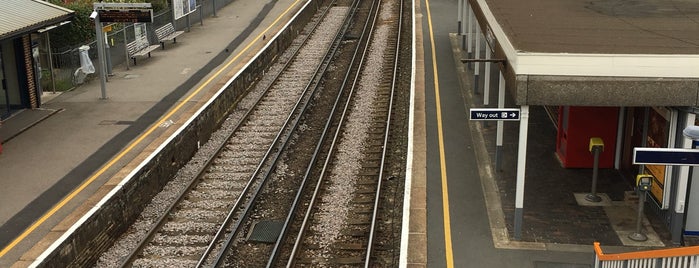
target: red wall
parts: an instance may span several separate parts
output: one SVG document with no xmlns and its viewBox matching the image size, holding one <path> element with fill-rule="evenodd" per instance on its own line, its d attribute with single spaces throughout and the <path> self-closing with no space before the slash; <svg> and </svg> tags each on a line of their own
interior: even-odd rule
<svg viewBox="0 0 699 268">
<path fill-rule="evenodd" d="M 568 107 L 567 120 L 567 130 L 564 124 L 566 120 L 563 106 L 559 107 L 558 131 L 556 145 L 556 152 L 564 168 L 593 168 L 594 155 L 589 150 L 589 142 L 591 137 L 600 137 L 604 143 L 604 150 L 600 155 L 599 168 L 612 168 L 614 164 L 614 155 L 616 144 L 616 139 L 618 115 L 619 107 L 576 107 L 572 106 Z"/>
</svg>

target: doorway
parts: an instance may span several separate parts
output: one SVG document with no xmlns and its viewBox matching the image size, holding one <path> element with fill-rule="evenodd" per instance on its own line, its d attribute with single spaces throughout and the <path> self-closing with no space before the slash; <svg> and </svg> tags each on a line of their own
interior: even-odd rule
<svg viewBox="0 0 699 268">
<path fill-rule="evenodd" d="M 11 111 L 9 100 L 9 95 L 6 77 L 5 74 L 5 70 L 3 58 L 3 49 L 0 45 L 0 119 L 3 119 L 9 116 Z"/>
</svg>

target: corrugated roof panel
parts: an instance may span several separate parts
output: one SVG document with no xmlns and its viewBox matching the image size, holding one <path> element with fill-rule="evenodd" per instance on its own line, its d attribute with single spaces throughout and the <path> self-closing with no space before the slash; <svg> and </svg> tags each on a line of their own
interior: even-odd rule
<svg viewBox="0 0 699 268">
<path fill-rule="evenodd" d="M 19 33 L 35 30 L 42 27 L 68 19 L 75 12 L 73 11 L 44 1 L 36 0 L 2 0 L 0 7 L 0 40 Z"/>
</svg>

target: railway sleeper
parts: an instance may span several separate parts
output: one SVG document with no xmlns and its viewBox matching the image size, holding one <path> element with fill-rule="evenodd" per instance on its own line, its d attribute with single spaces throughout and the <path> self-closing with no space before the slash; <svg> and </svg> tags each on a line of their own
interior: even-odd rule
<svg viewBox="0 0 699 268">
<path fill-rule="evenodd" d="M 375 194 L 376 192 L 376 188 L 375 190 L 376 183 L 373 184 L 374 187 L 359 187 L 363 189 L 354 190 L 356 194 L 367 195 Z M 373 186 L 370 184 L 364 184 L 360 186 Z"/>
<path fill-rule="evenodd" d="M 336 247 L 339 249 L 344 250 L 361 250 L 366 249 L 366 244 L 360 243 L 336 243 Z"/>
<path fill-rule="evenodd" d="M 375 164 L 374 166 L 370 166 L 362 164 L 362 171 L 374 171 L 376 175 L 373 176 L 378 176 L 379 174 L 379 165 Z M 364 173 L 359 173 L 362 174 Z"/>
<path fill-rule="evenodd" d="M 376 185 L 377 182 L 376 181 L 378 177 L 378 172 L 373 172 L 372 174 L 364 175 L 360 175 L 360 176 L 355 184 L 360 186 L 363 185 Z"/>
<path fill-rule="evenodd" d="M 193 260 L 187 259 L 179 260 L 175 259 L 138 259 L 133 263 L 132 267 L 194 267 L 198 264 L 198 260 L 191 259 Z"/>
<path fill-rule="evenodd" d="M 198 209 L 182 209 L 169 215 L 171 221 L 178 221 L 180 222 L 191 221 L 218 222 L 226 216 L 227 212 L 222 210 L 220 211 L 214 211 Z"/>
<path fill-rule="evenodd" d="M 249 174 L 253 172 L 256 167 L 256 164 L 251 164 L 241 163 L 237 165 L 212 165 L 207 169 L 206 173 L 227 173 L 231 174 L 242 173 L 247 173 Z"/>
<path fill-rule="evenodd" d="M 226 181 L 218 180 L 202 180 L 196 187 L 197 190 L 201 190 L 205 191 L 214 190 L 241 192 L 245 185 L 241 181 L 249 178 L 250 174 L 246 174 L 238 177 L 234 179 L 232 178 Z"/>
<path fill-rule="evenodd" d="M 226 200 L 237 197 L 237 193 L 230 190 L 224 189 L 195 189 L 188 193 L 186 199 L 195 201 L 199 200 L 216 199 L 222 200 Z"/>
<path fill-rule="evenodd" d="M 252 171 L 246 171 L 228 172 L 213 171 L 206 173 L 204 179 L 219 180 L 227 180 L 244 177 L 249 175 Z"/>
<path fill-rule="evenodd" d="M 347 222 L 348 225 L 361 225 L 363 226 L 368 225 L 370 224 L 370 220 L 365 218 L 361 219 L 354 218 L 352 219 L 348 219 Z"/>
<path fill-rule="evenodd" d="M 184 246 L 207 247 L 213 236 L 209 234 L 201 235 L 192 235 L 168 234 L 158 233 L 153 239 L 150 243 L 158 246 L 162 246 L 166 247 L 171 246 Z"/>
<path fill-rule="evenodd" d="M 177 257 L 189 259 L 193 259 L 198 258 L 198 254 L 199 255 L 206 250 L 206 246 L 199 247 L 179 246 L 149 246 L 144 248 L 142 257 L 148 258 Z"/>
<path fill-rule="evenodd" d="M 359 265 L 364 263 L 364 259 L 360 256 L 355 256 L 357 257 L 334 257 L 332 260 L 333 263 L 340 265 Z"/>
<path fill-rule="evenodd" d="M 219 226 L 219 223 L 209 222 L 168 222 L 163 225 L 160 232 L 167 235 L 173 235 L 177 234 L 186 235 L 202 235 L 211 234 L 213 230 L 217 230 Z"/>
<path fill-rule="evenodd" d="M 363 152 L 368 158 L 379 158 L 383 152 L 382 147 L 367 147 L 369 148 L 365 148 Z"/>
<path fill-rule="evenodd" d="M 339 233 L 344 236 L 355 237 L 368 237 L 368 230 L 343 230 Z"/>
<path fill-rule="evenodd" d="M 220 200 L 198 200 L 194 201 L 190 200 L 183 200 L 179 207 L 193 208 L 200 209 L 208 209 L 223 210 L 229 208 L 232 204 L 234 200 L 232 199 L 224 200 Z"/>
<path fill-rule="evenodd" d="M 375 168 L 379 168 L 380 166 L 380 161 L 378 160 L 367 160 L 369 161 L 364 161 L 362 165 L 362 168 L 370 168 L 374 169 Z"/>
<path fill-rule="evenodd" d="M 386 109 L 387 104 L 386 104 L 378 103 L 380 104 L 375 104 L 376 108 L 376 109 L 371 112 L 371 116 L 374 122 L 381 124 L 385 124 L 387 118 L 386 117 Z M 380 105 L 382 106 L 377 106 Z"/>
</svg>

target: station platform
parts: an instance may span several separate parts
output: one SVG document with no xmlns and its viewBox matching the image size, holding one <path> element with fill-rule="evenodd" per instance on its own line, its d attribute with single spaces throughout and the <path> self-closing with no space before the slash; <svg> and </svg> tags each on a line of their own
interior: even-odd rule
<svg viewBox="0 0 699 268">
<path fill-rule="evenodd" d="M 106 99 L 102 99 L 99 77 L 95 77 L 69 91 L 58 93 L 44 92 L 41 109 L 19 111 L 2 122 L 0 129 L 2 148 L 0 155 L 0 260 L 0 267 L 25 267 L 47 247 L 101 196 L 107 193 L 102 186 L 121 176 L 147 151 L 165 135 L 172 131 L 212 94 L 267 43 L 264 36 L 273 36 L 305 2 L 298 0 L 270 1 L 218 1 L 216 16 L 205 17 L 202 24 L 194 22 L 188 31 L 178 37 L 176 44 L 168 43 L 164 50 L 158 49 L 148 58 L 139 59 L 137 67 L 115 66 L 106 84 Z M 206 11 L 210 12 L 211 2 L 207 2 Z"/>
<path fill-rule="evenodd" d="M 496 121 L 469 121 L 469 108 L 497 108 L 498 86 L 498 70 L 496 64 L 492 64 L 489 105 L 483 105 L 484 63 L 480 66 L 479 91 L 474 90 L 474 65 L 469 66 L 460 61 L 469 57 L 458 31 L 456 16 L 457 3 L 453 1 L 431 1 L 423 0 L 416 3 L 417 35 L 417 63 L 424 62 L 424 66 L 418 66 L 418 78 L 424 73 L 424 80 L 416 84 L 416 105 L 414 145 L 416 159 L 424 156 L 424 160 L 413 160 L 412 196 L 426 196 L 424 203 L 411 199 L 411 240 L 414 252 L 427 252 L 427 254 L 409 254 L 406 262 L 416 267 L 593 267 L 593 242 L 600 242 L 606 252 L 623 252 L 673 247 L 669 232 L 658 216 L 646 209 L 641 231 L 649 237 L 647 241 L 639 242 L 629 239 L 628 235 L 635 232 L 638 202 L 632 187 L 616 169 L 600 169 L 597 191 L 603 198 L 602 202 L 595 204 L 585 201 L 584 197 L 591 189 L 592 169 L 564 169 L 556 156 L 556 124 L 544 106 L 530 106 L 522 233 L 521 239 L 514 240 L 514 220 L 519 122 L 504 122 L 503 160 L 501 169 L 495 168 L 496 132 Z M 517 108 L 509 95 L 506 101 L 506 108 Z M 481 45 L 481 58 L 485 55 L 485 46 Z"/>
</svg>

